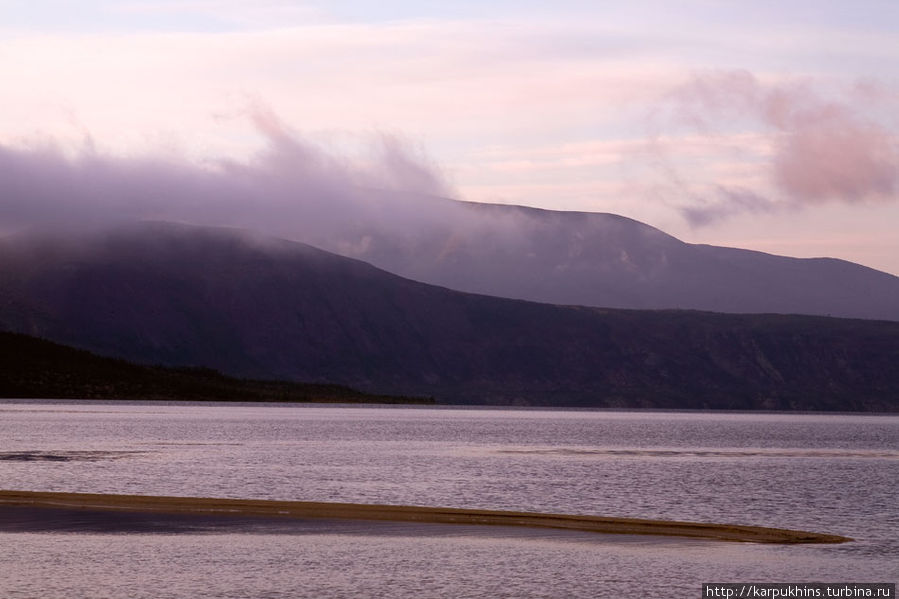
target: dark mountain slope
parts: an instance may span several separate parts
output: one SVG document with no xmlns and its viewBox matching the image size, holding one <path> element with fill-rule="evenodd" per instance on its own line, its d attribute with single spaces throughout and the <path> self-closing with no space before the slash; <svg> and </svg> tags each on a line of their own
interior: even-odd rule
<svg viewBox="0 0 899 599">
<path fill-rule="evenodd" d="M 209 367 L 237 376 L 340 383 L 375 392 L 433 396 L 451 402 L 660 407 L 876 410 L 896 410 L 899 404 L 899 323 L 790 316 L 734 315 L 671 311 L 623 311 L 546 305 L 460 293 L 407 280 L 364 264 L 296 243 L 254 240 L 230 231 L 152 224 L 76 240 L 7 242 L 0 253 L 0 326 L 138 362 Z"/>
<path fill-rule="evenodd" d="M 444 201 L 445 224 L 399 234 L 377 222 L 347 228 L 311 242 L 331 251 L 362 259 L 388 271 L 421 281 L 464 291 L 549 303 L 639 309 L 695 309 L 733 313 L 772 313 L 826 315 L 842 317 L 899 320 L 899 277 L 841 260 L 826 258 L 798 259 L 733 248 L 688 244 L 643 223 L 612 214 L 553 211 L 522 207 Z"/>
</svg>

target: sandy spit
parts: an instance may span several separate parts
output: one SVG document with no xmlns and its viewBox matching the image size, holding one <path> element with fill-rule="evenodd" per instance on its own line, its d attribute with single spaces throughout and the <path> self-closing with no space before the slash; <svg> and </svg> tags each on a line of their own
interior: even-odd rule
<svg viewBox="0 0 899 599">
<path fill-rule="evenodd" d="M 788 544 L 809 543 L 840 543 L 853 540 L 842 536 L 802 531 L 754 526 L 542 513 L 432 507 L 312 502 L 101 494 L 0 490 L 0 506 L 16 506 L 176 514 L 194 514 L 200 516 L 220 516 L 345 519 L 356 520 L 510 526 L 572 530 L 611 534 L 674 536 L 727 541 Z"/>
</svg>

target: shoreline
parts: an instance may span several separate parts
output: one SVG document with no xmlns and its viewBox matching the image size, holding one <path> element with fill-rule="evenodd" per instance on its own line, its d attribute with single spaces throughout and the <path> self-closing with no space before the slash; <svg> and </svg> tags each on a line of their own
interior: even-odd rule
<svg viewBox="0 0 899 599">
<path fill-rule="evenodd" d="M 854 539 L 837 535 L 757 526 L 544 513 L 433 507 L 317 502 L 105 494 L 0 490 L 0 506 L 121 512 L 177 514 L 224 517 L 255 517 L 301 519 L 327 519 L 524 527 L 615 534 L 667 536 L 737 542 L 796 544 L 845 543 Z"/>
</svg>

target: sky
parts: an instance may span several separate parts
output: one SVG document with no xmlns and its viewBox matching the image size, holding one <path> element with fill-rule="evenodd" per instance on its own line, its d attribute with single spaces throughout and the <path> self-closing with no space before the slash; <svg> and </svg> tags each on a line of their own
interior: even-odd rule
<svg viewBox="0 0 899 599">
<path fill-rule="evenodd" d="M 152 182 L 160 168 L 169 178 L 152 193 L 165 196 L 172 184 L 208 193 L 197 173 L 256 168 L 286 155 L 315 166 L 315 182 L 290 181 L 317 191 L 326 171 L 357 185 L 447 195 L 464 200 L 621 214 L 648 223 L 689 242 L 733 246 L 798 257 L 833 256 L 899 275 L 899 5 L 895 0 L 749 0 L 492 2 L 162 0 L 0 1 L 0 204 L 0 229 L 11 229 L 40 213 L 66 217 L 88 209 L 76 203 L 58 204 L 59 188 L 32 186 L 55 172 L 68 188 L 91 186 L 73 172 L 107 175 L 106 197 L 92 208 L 113 211 L 126 203 L 132 181 Z M 258 198 L 260 211 L 278 209 Z M 88 193 L 71 194 L 90 204 Z M 194 211 L 215 211 L 207 202 Z"/>
</svg>

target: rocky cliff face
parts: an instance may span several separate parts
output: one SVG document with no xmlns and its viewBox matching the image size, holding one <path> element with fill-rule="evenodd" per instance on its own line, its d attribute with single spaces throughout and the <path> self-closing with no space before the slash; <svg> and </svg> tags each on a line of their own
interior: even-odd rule
<svg viewBox="0 0 899 599">
<path fill-rule="evenodd" d="M 836 319 L 808 316 L 732 315 L 687 311 L 627 311 L 539 304 L 456 292 L 403 279 L 370 266 L 297 243 L 252 239 L 232 231 L 152 224 L 69 240 L 21 240 L 4 244 L 0 253 L 0 326 L 113 356 L 150 364 L 210 367 L 237 376 L 348 384 L 368 391 L 433 396 L 444 402 L 682 408 L 878 410 L 899 410 L 899 322 Z"/>
</svg>

